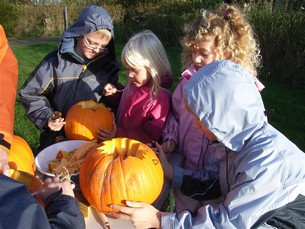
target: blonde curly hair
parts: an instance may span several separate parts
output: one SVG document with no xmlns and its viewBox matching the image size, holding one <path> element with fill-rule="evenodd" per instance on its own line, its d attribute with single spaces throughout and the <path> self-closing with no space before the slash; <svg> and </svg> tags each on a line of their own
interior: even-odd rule
<svg viewBox="0 0 305 229">
<path fill-rule="evenodd" d="M 180 42 L 183 48 L 182 57 L 182 70 L 186 69 L 192 62 L 192 50 L 199 42 L 208 41 L 213 37 L 215 38 L 215 45 L 222 58 L 230 60 L 242 66 L 255 76 L 257 76 L 257 69 L 260 67 L 261 61 L 260 49 L 253 30 L 242 11 L 235 5 L 222 4 L 218 10 L 206 10 L 202 9 L 199 14 L 192 23 L 187 28 L 186 35 L 182 38 Z"/>
</svg>

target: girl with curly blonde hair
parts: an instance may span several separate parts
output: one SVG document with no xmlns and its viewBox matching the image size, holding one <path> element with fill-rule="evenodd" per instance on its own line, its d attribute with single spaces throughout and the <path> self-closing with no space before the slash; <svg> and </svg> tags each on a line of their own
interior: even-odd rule
<svg viewBox="0 0 305 229">
<path fill-rule="evenodd" d="M 226 59 L 241 65 L 252 75 L 253 81 L 260 92 L 264 87 L 256 78 L 261 59 L 259 46 L 253 30 L 244 13 L 235 5 L 222 4 L 217 10 L 208 10 L 202 9 L 193 22 L 187 26 L 186 34 L 181 40 L 181 44 L 183 48 L 182 59 L 182 78 L 175 90 L 172 96 L 172 105 L 173 109 L 172 114 L 168 119 L 165 127 L 163 131 L 164 141 L 162 145 L 164 152 L 170 155 L 170 162 L 185 169 L 196 171 L 202 170 L 208 162 L 206 158 L 217 150 L 222 150 L 219 144 L 209 141 L 207 137 L 196 127 L 194 117 L 186 108 L 182 92 L 187 82 L 197 70 L 217 60 Z M 176 202 L 176 211 L 180 212 L 186 209 L 195 213 L 197 209 L 202 206 L 202 202 L 189 197 L 185 193 L 179 186 L 175 187 L 175 176 L 172 185 L 174 191 Z M 214 164 L 216 170 L 218 171 L 217 164 Z M 178 174 L 182 178 L 182 174 Z"/>
<path fill-rule="evenodd" d="M 257 76 L 257 70 L 260 66 L 261 62 L 260 49 L 253 30 L 245 15 L 237 6 L 225 4 L 222 4 L 218 10 L 206 10 L 202 9 L 192 24 L 187 27 L 187 33 L 181 40 L 181 44 L 183 48 L 182 61 L 184 70 L 192 64 L 194 64 L 200 67 L 193 58 L 197 51 L 200 51 L 200 44 L 205 44 L 211 42 L 213 43 L 213 50 L 218 54 L 217 58 L 230 60 L 241 65 L 250 72 L 253 76 Z"/>
</svg>

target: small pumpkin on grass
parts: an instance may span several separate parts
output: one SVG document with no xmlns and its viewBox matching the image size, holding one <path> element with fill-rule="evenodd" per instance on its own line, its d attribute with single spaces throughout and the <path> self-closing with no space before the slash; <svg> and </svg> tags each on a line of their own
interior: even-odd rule
<svg viewBox="0 0 305 229">
<path fill-rule="evenodd" d="M 21 137 L 16 135 L 14 135 L 10 150 L 8 156 L 8 160 L 10 168 L 12 169 L 26 172 L 32 175 L 35 175 L 36 167 L 35 162 L 34 155 L 31 148 L 27 142 Z"/>
<path fill-rule="evenodd" d="M 86 101 L 82 101 L 75 104 L 70 108 L 65 118 L 66 123 L 64 127 L 65 133 L 68 139 L 73 140 L 92 140 L 97 138 L 97 131 L 99 128 L 103 128 L 107 129 L 111 131 L 113 130 L 113 124 L 114 116 L 112 112 L 106 107 L 102 103 L 98 103 L 92 100 L 88 100 Z"/>
<path fill-rule="evenodd" d="M 161 192 L 164 180 L 163 171 L 161 164 L 158 158 L 155 154 L 153 150 L 146 145 L 138 141 L 126 138 L 114 138 L 114 139 L 102 142 L 92 149 L 84 160 L 81 167 L 79 179 L 81 190 L 88 202 L 96 209 L 101 212 L 111 212 L 116 211 L 108 206 L 112 204 L 124 204 L 124 200 L 140 201 L 150 204 L 154 202 Z"/>
</svg>

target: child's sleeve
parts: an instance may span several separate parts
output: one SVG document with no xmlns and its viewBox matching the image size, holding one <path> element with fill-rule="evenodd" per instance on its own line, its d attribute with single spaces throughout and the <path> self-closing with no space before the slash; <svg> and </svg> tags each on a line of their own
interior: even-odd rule
<svg viewBox="0 0 305 229">
<path fill-rule="evenodd" d="M 178 143 L 179 127 L 179 118 L 172 112 L 174 111 L 170 111 L 166 120 L 165 125 L 162 131 L 162 137 L 163 141 L 165 141 L 171 139 L 177 144 Z"/>
<path fill-rule="evenodd" d="M 85 227 L 84 215 L 82 213 L 80 209 L 79 203 L 77 199 L 71 196 L 61 194 L 61 189 L 60 191 L 53 193 L 47 200 L 45 208 L 45 211 L 49 221 L 51 228 L 60 228 L 68 225 L 72 228 L 79 229 L 84 229 Z"/>
<path fill-rule="evenodd" d="M 1 103 L 0 109 L 2 117 L 0 121 L 0 130 L 1 138 L 0 147 L 7 151 L 9 150 L 12 139 L 13 132 L 14 128 L 14 114 L 16 95 L 18 79 L 18 62 L 11 49 L 9 46 L 5 33 L 1 25 L 0 26 L 0 73 L 1 77 L 0 92 L 0 105 Z"/>
</svg>

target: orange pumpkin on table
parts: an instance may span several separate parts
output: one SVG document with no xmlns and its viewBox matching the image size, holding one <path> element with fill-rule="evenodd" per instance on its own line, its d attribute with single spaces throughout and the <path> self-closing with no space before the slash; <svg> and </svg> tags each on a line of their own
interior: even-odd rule
<svg viewBox="0 0 305 229">
<path fill-rule="evenodd" d="M 101 212 L 110 212 L 115 211 L 108 206 L 111 204 L 124 204 L 124 200 L 140 201 L 150 204 L 154 202 L 161 192 L 164 180 L 163 171 L 161 164 L 158 158 L 155 154 L 153 150 L 146 145 L 138 141 L 126 138 L 114 138 L 114 139 L 102 142 L 90 151 L 82 163 L 79 179 L 81 190 L 84 196 L 90 204 L 97 210 Z"/>
<path fill-rule="evenodd" d="M 73 140 L 92 140 L 98 137 L 96 132 L 99 128 L 103 128 L 107 129 L 111 131 L 113 130 L 113 124 L 114 116 L 112 112 L 106 107 L 102 103 L 98 103 L 92 100 L 88 100 L 86 101 L 82 101 L 75 104 L 70 108 L 65 118 L 66 123 L 64 127 L 65 133 L 68 139 Z"/>
<path fill-rule="evenodd" d="M 22 137 L 15 135 L 14 135 L 10 150 L 8 156 L 8 160 L 10 168 L 13 169 L 26 172 L 32 175 L 35 175 L 36 168 L 34 156 L 32 150 L 29 145 Z"/>
</svg>

